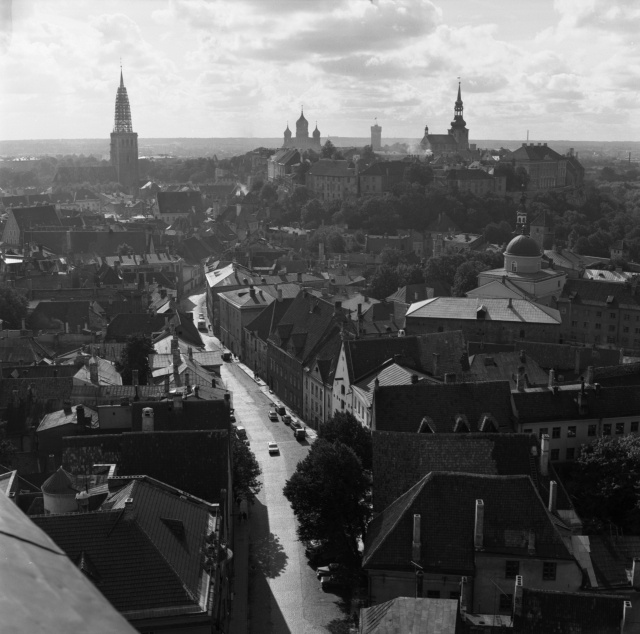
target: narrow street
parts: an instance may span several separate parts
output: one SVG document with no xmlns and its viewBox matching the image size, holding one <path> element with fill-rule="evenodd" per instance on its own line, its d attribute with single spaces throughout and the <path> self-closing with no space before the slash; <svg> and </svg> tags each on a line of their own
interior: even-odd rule
<svg viewBox="0 0 640 634">
<path fill-rule="evenodd" d="M 309 634 L 348 631 L 340 629 L 338 624 L 345 617 L 339 596 L 323 592 L 314 571 L 308 564 L 303 545 L 297 539 L 293 512 L 282 491 L 286 481 L 294 472 L 299 461 L 305 458 L 309 449 L 309 441 L 297 441 L 289 427 L 279 418 L 278 422 L 269 422 L 268 413 L 272 402 L 266 386 L 261 387 L 235 361 L 222 365 L 222 380 L 231 393 L 237 424 L 246 428 L 251 447 L 262 470 L 263 487 L 249 513 L 250 535 L 247 631 L 253 634 Z M 216 338 L 201 333 L 207 349 L 217 349 L 221 345 Z M 280 450 L 279 455 L 269 455 L 267 443 L 276 441 Z M 191 296 L 193 303 L 201 304 L 203 296 Z M 201 309 L 197 306 L 193 310 L 196 318 Z"/>
</svg>

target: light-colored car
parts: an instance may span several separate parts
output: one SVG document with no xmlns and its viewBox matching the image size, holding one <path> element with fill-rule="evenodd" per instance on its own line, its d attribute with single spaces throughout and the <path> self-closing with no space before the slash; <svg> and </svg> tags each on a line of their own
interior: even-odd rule
<svg viewBox="0 0 640 634">
<path fill-rule="evenodd" d="M 279 454 L 279 448 L 276 442 L 270 441 L 272 442 L 268 442 L 268 450 L 271 455 Z"/>
<path fill-rule="evenodd" d="M 270 409 L 268 416 L 270 421 L 279 421 L 278 416 L 276 411 L 272 409 L 271 411 Z"/>
</svg>

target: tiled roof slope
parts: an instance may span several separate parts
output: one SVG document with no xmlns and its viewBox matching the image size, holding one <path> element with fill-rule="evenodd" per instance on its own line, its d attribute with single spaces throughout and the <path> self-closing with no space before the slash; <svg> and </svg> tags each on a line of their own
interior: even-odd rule
<svg viewBox="0 0 640 634">
<path fill-rule="evenodd" d="M 524 587 L 522 594 L 522 609 L 517 611 L 514 616 L 513 631 L 519 634 L 537 634 L 554 631 L 581 634 L 619 634 L 624 613 L 624 597 L 619 596 L 579 593 L 565 593 Z"/>
<path fill-rule="evenodd" d="M 251 332 L 254 332 L 259 339 L 266 342 L 270 333 L 277 325 L 292 303 L 293 298 L 283 298 L 282 301 L 276 301 L 271 303 L 262 310 L 245 328 Z"/>
<path fill-rule="evenodd" d="M 142 413 L 145 408 L 151 408 L 154 412 L 154 431 L 204 430 L 230 430 L 229 409 L 225 400 L 183 400 L 181 412 L 175 410 L 171 401 L 134 402 L 132 406 L 132 431 L 142 431 Z"/>
<path fill-rule="evenodd" d="M 69 325 L 70 332 L 76 332 L 78 327 L 83 328 L 90 324 L 90 314 L 95 318 L 98 316 L 94 308 L 94 303 L 90 301 L 54 301 L 50 302 L 40 302 L 28 319 L 29 326 L 35 330 L 46 329 L 64 329 L 65 324 Z"/>
<path fill-rule="evenodd" d="M 107 327 L 106 341 L 126 342 L 130 335 L 141 334 L 148 336 L 165 330 L 165 320 L 169 319 L 169 326 L 175 328 L 175 334 L 188 343 L 197 347 L 203 347 L 202 340 L 190 315 L 179 311 L 168 313 L 154 315 L 150 313 L 129 313 L 115 315 Z"/>
<path fill-rule="evenodd" d="M 361 610 L 361 625 L 360 634 L 456 634 L 458 617 L 458 601 L 451 599 L 440 599 L 399 597 L 389 601 Z"/>
<path fill-rule="evenodd" d="M 199 212 L 203 211 L 202 198 L 200 191 L 186 191 L 182 192 L 157 192 L 157 201 L 160 214 L 167 213 L 180 213 Z"/>
<path fill-rule="evenodd" d="M 322 177 L 327 176 L 344 177 L 349 176 L 353 176 L 355 172 L 353 168 L 349 168 L 349 161 L 343 160 L 321 159 L 312 165 L 308 173 L 309 175 Z"/>
<path fill-rule="evenodd" d="M 479 311 L 484 311 L 483 321 L 502 321 L 522 323 L 540 323 L 552 325 L 561 323 L 560 311 L 523 299 L 481 298 L 453 297 L 434 297 L 411 305 L 405 317 L 412 318 L 452 319 L 479 321 Z"/>
<path fill-rule="evenodd" d="M 60 220 L 53 205 L 32 206 L 34 207 L 13 208 L 10 212 L 14 217 L 21 231 L 23 231 L 40 226 L 61 226 Z"/>
<path fill-rule="evenodd" d="M 599 392 L 592 388 L 585 389 L 586 403 L 586 409 L 584 414 L 580 415 L 577 400 L 581 387 L 577 385 L 559 387 L 555 394 L 553 390 L 543 389 L 513 393 L 513 399 L 518 421 L 523 424 L 538 422 L 544 422 L 579 419 L 598 419 L 637 415 L 640 411 L 640 393 L 635 385 L 607 386 L 600 388 Z"/>
<path fill-rule="evenodd" d="M 591 558 L 593 566 L 599 585 L 608 588 L 628 588 L 630 584 L 630 573 L 632 569 L 634 558 L 640 557 L 640 536 L 609 536 L 593 535 L 589 537 Z"/>
<path fill-rule="evenodd" d="M 372 435 L 373 455 L 373 512 L 380 512 L 430 472 L 442 471 L 492 475 L 528 475 L 537 483 L 540 496 L 544 500 L 548 500 L 550 479 L 558 480 L 551 464 L 549 474 L 543 477 L 539 467 L 539 459 L 532 454 L 534 447 L 539 456 L 537 437 L 531 434 L 504 434 L 482 433 L 447 434 L 407 434 L 390 432 L 374 431 Z M 573 509 L 565 489 L 560 485 L 557 490 L 557 509 Z"/>
<path fill-rule="evenodd" d="M 546 143 L 543 145 L 539 144 L 537 145 L 533 144 L 524 144 L 519 148 L 511 153 L 510 158 L 517 160 L 530 160 L 535 161 L 550 160 L 557 161 L 564 158 L 557 152 L 546 145 Z"/>
<path fill-rule="evenodd" d="M 534 532 L 536 556 L 544 558 L 572 560 L 571 555 L 529 476 L 497 476 L 436 472 L 426 476 L 378 515 L 369 524 L 363 559 L 364 569 L 411 570 L 413 522 L 413 514 L 421 514 L 421 539 L 422 549 L 420 563 L 426 571 L 459 574 L 473 573 L 475 568 L 474 529 L 476 500 L 481 499 L 484 503 L 484 552 L 527 558 L 530 533 Z"/>
<path fill-rule="evenodd" d="M 585 279 L 568 279 L 563 289 L 561 299 L 571 299 L 572 304 L 578 304 L 582 303 L 607 307 L 614 308 L 626 307 L 636 309 L 640 308 L 640 293 L 634 293 L 633 289 L 630 285 L 612 282 L 603 282 Z M 607 302 L 607 298 L 612 298 L 611 302 Z"/>
<path fill-rule="evenodd" d="M 406 162 L 400 161 L 381 161 L 374 163 L 360 172 L 360 176 L 389 176 L 402 177 L 409 166 Z"/>
<path fill-rule="evenodd" d="M 133 507 L 129 513 L 120 501 L 123 491 L 109 497 L 107 501 L 114 501 L 113 510 L 63 515 L 32 516 L 32 520 L 50 536 L 76 564 L 82 557 L 89 558 L 92 570 L 97 577 L 92 581 L 120 612 L 127 613 L 164 608 L 192 608 L 198 606 L 200 597 L 199 581 L 203 573 L 202 562 L 202 548 L 207 530 L 209 512 L 205 509 L 145 483 L 136 482 L 123 490 L 133 498 Z M 178 539 L 160 517 L 167 517 L 181 521 L 185 528 L 183 540 Z"/>
<path fill-rule="evenodd" d="M 133 475 L 143 473 L 207 501 L 216 503 L 221 501 L 221 490 L 229 487 L 228 459 L 229 453 L 229 436 L 226 430 L 204 431 L 137 432 L 119 434 L 68 437 L 64 439 L 63 464 L 66 470 L 74 474 L 83 473 L 86 464 L 118 463 L 118 474 Z"/>
<path fill-rule="evenodd" d="M 484 381 L 495 380 L 508 380 L 513 388 L 516 388 L 516 379 L 520 367 L 522 367 L 530 385 L 546 384 L 548 380 L 547 374 L 532 357 L 515 352 L 500 352 L 492 354 L 475 354 L 471 362 L 471 371 L 474 375 L 476 380 Z"/>
<path fill-rule="evenodd" d="M 512 431 L 511 389 L 507 381 L 489 381 L 488 382 L 443 384 L 437 385 L 422 383 L 404 386 L 380 387 L 374 394 L 374 429 L 382 431 L 417 432 L 423 419 L 427 417 L 434 432 L 445 433 L 454 431 L 457 415 L 465 416 L 470 432 L 479 431 L 479 427 L 485 414 L 490 414 L 496 420 L 499 431 Z"/>
</svg>

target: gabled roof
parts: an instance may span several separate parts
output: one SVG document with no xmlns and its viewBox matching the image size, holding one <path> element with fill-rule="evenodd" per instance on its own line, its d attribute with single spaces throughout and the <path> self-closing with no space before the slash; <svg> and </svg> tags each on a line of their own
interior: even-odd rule
<svg viewBox="0 0 640 634">
<path fill-rule="evenodd" d="M 39 206 L 16 208 L 12 208 L 9 213 L 14 217 L 21 231 L 23 231 L 41 226 L 61 226 L 60 220 L 54 206 L 52 205 L 39 205 Z"/>
<path fill-rule="evenodd" d="M 40 423 L 36 431 L 38 433 L 69 424 L 77 424 L 77 405 L 71 408 L 68 414 L 64 409 L 46 414 Z M 98 428 L 98 415 L 96 411 L 84 406 L 84 416 L 91 419 L 90 426 L 94 428 Z"/>
<path fill-rule="evenodd" d="M 386 298 L 387 301 L 395 301 L 409 304 L 434 297 L 435 293 L 433 288 L 426 284 L 411 284 L 400 288 L 394 293 Z"/>
<path fill-rule="evenodd" d="M 478 431 L 486 415 L 490 415 L 500 431 L 512 432 L 512 422 L 511 391 L 508 381 L 490 381 L 477 383 L 430 384 L 426 383 L 405 386 L 381 387 L 374 394 L 374 429 L 384 431 L 396 431 L 417 433 L 423 419 L 428 418 L 432 431 L 439 433 L 450 433 L 454 431 L 457 417 L 462 414 L 468 422 L 469 431 Z"/>
<path fill-rule="evenodd" d="M 568 279 L 563 289 L 561 298 L 570 300 L 573 305 L 582 303 L 601 306 L 608 308 L 615 308 L 626 307 L 636 309 L 640 308 L 640 293 L 635 293 L 631 285 L 614 282 L 604 282 L 586 279 Z"/>
<path fill-rule="evenodd" d="M 517 377 L 520 368 L 523 368 L 527 385 L 546 385 L 548 381 L 548 375 L 533 358 L 521 352 L 504 352 L 476 354 L 471 359 L 470 371 L 474 374 L 477 380 L 482 381 L 505 380 L 509 381 L 512 388 L 515 389 L 517 385 Z"/>
<path fill-rule="evenodd" d="M 214 508 L 201 501 L 167 487 L 148 478 L 142 478 L 126 483 L 121 489 L 110 494 L 100 511 L 60 515 L 32 516 L 32 520 L 58 544 L 76 564 L 89 558 L 97 587 L 116 608 L 131 619 L 143 617 L 146 610 L 163 610 L 165 616 L 176 616 L 187 613 L 201 613 L 209 601 L 203 553 L 211 527 Z M 170 519 L 181 522 L 184 528 L 183 539 L 179 538 L 162 519 Z M 126 508 L 124 502 L 131 499 L 131 508 Z"/>
<path fill-rule="evenodd" d="M 539 143 L 537 145 L 533 143 L 527 144 L 523 143 L 521 147 L 511 153 L 510 158 L 519 161 L 525 160 L 536 161 L 550 160 L 551 161 L 566 160 L 566 157 L 564 157 L 554 150 L 548 147 L 546 143 L 543 144 Z"/>
<path fill-rule="evenodd" d="M 283 298 L 282 301 L 274 301 L 267 305 L 245 328 L 250 332 L 254 332 L 257 337 L 266 343 L 270 333 L 277 327 L 282 317 L 286 313 L 294 298 Z"/>
<path fill-rule="evenodd" d="M 182 400 L 182 410 L 176 411 L 171 399 L 166 401 L 140 401 L 133 403 L 131 412 L 132 422 L 132 432 L 142 431 L 142 415 L 144 409 L 151 408 L 154 413 L 154 428 L 155 432 L 168 431 L 193 430 L 228 430 L 230 425 L 229 410 L 226 401 L 222 399 L 214 400 Z"/>
<path fill-rule="evenodd" d="M 367 407 L 371 406 L 374 392 L 376 386 L 387 386 L 408 385 L 418 381 L 424 379 L 424 375 L 412 369 L 404 367 L 390 360 L 361 379 L 352 385 L 353 390 L 362 397 L 365 402 Z"/>
<path fill-rule="evenodd" d="M 359 176 L 383 176 L 400 178 L 404 177 L 404 173 L 408 167 L 408 163 L 401 161 L 379 161 L 374 163 L 365 169 L 359 172 Z"/>
<path fill-rule="evenodd" d="M 521 323 L 539 323 L 551 325 L 561 325 L 560 311 L 525 299 L 480 298 L 454 297 L 436 297 L 412 304 L 407 312 L 406 318 L 450 319 L 454 320 L 485 321 L 501 321 Z"/>
<path fill-rule="evenodd" d="M 529 475 L 536 484 L 542 500 L 549 500 L 549 480 L 558 479 L 551 465 L 547 477 L 540 472 L 538 439 L 533 434 L 506 434 L 484 433 L 409 434 L 380 431 L 372 431 L 373 457 L 373 508 L 375 513 L 380 512 L 429 473 L 442 471 L 492 475 Z M 557 488 L 557 508 L 572 510 L 572 505 L 562 485 Z"/>
<path fill-rule="evenodd" d="M 308 174 L 312 176 L 316 176 L 323 177 L 327 176 L 340 177 L 347 177 L 355 175 L 355 171 L 353 168 L 349 168 L 349 161 L 345 160 L 320 159 L 310 167 Z"/>
<path fill-rule="evenodd" d="M 590 535 L 589 539 L 591 559 L 599 585 L 608 588 L 628 588 L 631 581 L 630 577 L 633 566 L 633 560 L 640 557 L 640 536 L 624 535 L 615 536 L 601 535 Z"/>
<path fill-rule="evenodd" d="M 484 500 L 484 552 L 527 558 L 530 544 L 535 547 L 535 556 L 547 559 L 573 560 L 551 515 L 536 490 L 529 476 L 499 476 L 441 472 L 433 472 L 423 478 L 372 520 L 368 527 L 363 558 L 363 569 L 411 570 L 413 516 L 418 513 L 421 517 L 420 541 L 422 545 L 420 563 L 427 572 L 458 574 L 473 573 L 475 569 L 474 532 L 476 500 Z"/>
<path fill-rule="evenodd" d="M 29 317 L 29 324 L 32 329 L 37 330 L 65 330 L 65 324 L 68 324 L 70 332 L 75 333 L 79 327 L 83 329 L 91 323 L 90 316 L 98 317 L 98 313 L 94 310 L 94 301 L 41 301 L 37 306 Z"/>
<path fill-rule="evenodd" d="M 163 332 L 171 328 L 179 338 L 191 345 L 198 347 L 203 347 L 202 340 L 189 314 L 178 311 L 171 313 L 166 313 L 154 315 L 150 313 L 131 313 L 115 315 L 107 327 L 106 341 L 113 340 L 117 342 L 126 342 L 129 336 L 139 334 L 150 336 L 154 333 Z M 169 322 L 167 327 L 165 319 Z"/>
</svg>

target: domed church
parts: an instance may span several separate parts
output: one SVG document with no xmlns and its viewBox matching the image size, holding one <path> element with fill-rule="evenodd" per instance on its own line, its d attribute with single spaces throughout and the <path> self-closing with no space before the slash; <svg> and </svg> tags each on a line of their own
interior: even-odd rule
<svg viewBox="0 0 640 634">
<path fill-rule="evenodd" d="M 284 133 L 284 139 L 283 148 L 294 148 L 303 151 L 309 149 L 319 152 L 321 148 L 321 134 L 317 126 L 317 122 L 311 137 L 309 137 L 309 124 L 307 120 L 304 116 L 303 110 L 301 110 L 301 114 L 296 124 L 296 133 L 295 138 L 292 138 L 292 133 L 288 125 Z"/>
<path fill-rule="evenodd" d="M 500 297 L 519 299 L 523 298 L 549 306 L 560 296 L 567 278 L 566 274 L 553 268 L 543 268 L 542 252 L 534 239 L 524 233 L 514 237 L 508 244 L 504 252 L 504 267 L 482 272 L 478 275 L 478 288 L 468 292 L 467 297 Z"/>
</svg>

